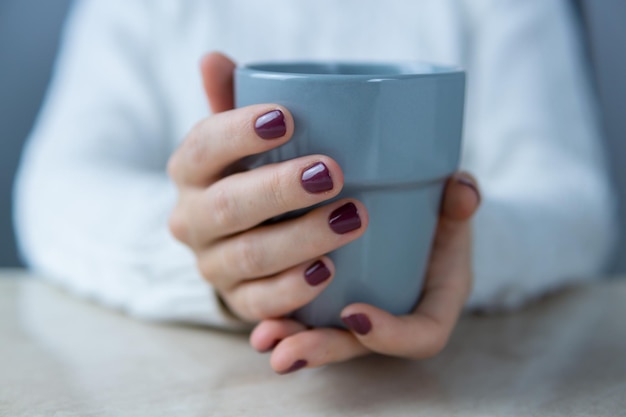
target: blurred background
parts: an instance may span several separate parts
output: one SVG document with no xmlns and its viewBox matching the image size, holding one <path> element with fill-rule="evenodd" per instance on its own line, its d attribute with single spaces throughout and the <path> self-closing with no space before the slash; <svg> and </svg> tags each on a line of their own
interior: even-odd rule
<svg viewBox="0 0 626 417">
<path fill-rule="evenodd" d="M 47 86 L 57 47 L 59 36 L 70 0 L 0 0 L 0 267 L 19 265 L 11 218 L 11 198 L 13 177 L 19 161 L 20 151 L 34 121 Z"/>
<path fill-rule="evenodd" d="M 12 184 L 21 149 L 36 116 L 48 83 L 63 23 L 71 0 L 0 0 L 0 267 L 20 265 L 11 220 L 11 203 Z M 626 117 L 624 113 L 626 106 L 626 20 L 626 0 L 570 0 L 579 16 L 594 79 L 600 101 L 609 157 L 621 204 L 620 230 L 622 236 L 626 236 Z M 626 240 L 623 239 L 614 261 L 613 271 L 626 272 L 626 256 L 618 256 L 626 253 Z"/>
</svg>

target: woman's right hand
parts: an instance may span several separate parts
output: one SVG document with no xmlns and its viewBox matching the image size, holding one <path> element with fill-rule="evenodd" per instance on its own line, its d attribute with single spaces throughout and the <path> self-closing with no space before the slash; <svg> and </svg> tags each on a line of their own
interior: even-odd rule
<svg viewBox="0 0 626 417">
<path fill-rule="evenodd" d="M 268 151 L 287 142 L 293 134 L 294 120 L 286 108 L 272 104 L 261 104 L 233 110 L 232 80 L 234 64 L 223 55 L 211 54 L 204 58 L 201 66 L 206 92 L 214 114 L 198 123 L 170 159 L 167 170 L 179 189 L 178 203 L 171 216 L 170 229 L 174 236 L 194 251 L 201 274 L 218 292 L 233 314 L 246 321 L 253 322 L 286 315 L 312 301 L 332 280 L 334 269 L 332 261 L 324 255 L 360 237 L 367 228 L 368 218 L 364 207 L 359 201 L 341 200 L 315 209 L 301 217 L 272 224 L 262 224 L 268 219 L 295 210 L 309 207 L 337 196 L 343 187 L 343 174 L 337 163 L 327 156 L 311 155 L 225 176 L 226 170 L 244 157 Z"/>
</svg>

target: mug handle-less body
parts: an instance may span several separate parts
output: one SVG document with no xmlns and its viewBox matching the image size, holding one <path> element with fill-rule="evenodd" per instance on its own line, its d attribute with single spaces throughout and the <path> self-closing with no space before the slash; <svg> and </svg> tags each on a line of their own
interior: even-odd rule
<svg viewBox="0 0 626 417">
<path fill-rule="evenodd" d="M 264 64 L 238 68 L 235 75 L 236 107 L 269 102 L 285 105 L 294 117 L 295 129 L 293 138 L 283 146 L 248 160 L 250 167 L 290 159 L 309 154 L 325 154 L 336 160 L 344 171 L 345 186 L 338 198 L 354 198 L 363 202 L 368 210 L 370 220 L 368 229 L 361 238 L 329 254 L 335 263 L 336 269 L 334 281 L 312 302 L 292 314 L 307 325 L 344 327 L 339 314 L 346 305 L 356 302 L 371 304 L 395 314 L 405 314 L 413 309 L 419 297 L 438 216 L 439 206 L 445 181 L 458 167 L 462 129 L 465 79 L 464 73 L 457 69 L 431 71 L 424 65 L 414 66 L 369 64 L 317 64 L 298 63 L 294 64 Z M 389 68 L 388 74 L 366 75 Z M 350 73 L 342 73 L 342 65 L 350 68 Z M 425 71 L 413 72 L 415 68 Z"/>
</svg>

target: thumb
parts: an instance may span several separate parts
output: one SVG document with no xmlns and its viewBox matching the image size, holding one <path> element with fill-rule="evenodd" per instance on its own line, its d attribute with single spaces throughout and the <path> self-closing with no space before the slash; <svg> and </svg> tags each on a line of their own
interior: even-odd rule
<svg viewBox="0 0 626 417">
<path fill-rule="evenodd" d="M 480 206 L 481 197 L 476 180 L 469 174 L 461 172 L 451 177 L 446 184 L 438 223 L 432 248 L 425 286 L 444 283 L 449 278 L 461 282 L 458 277 L 468 273 L 471 269 L 471 219 Z M 435 280 L 431 280 L 430 277 L 439 277 Z M 466 280 L 467 284 L 472 280 Z"/>
<path fill-rule="evenodd" d="M 213 113 L 217 113 L 229 110 L 234 108 L 233 81 L 233 73 L 236 66 L 234 62 L 223 54 L 216 52 L 205 55 L 202 59 L 200 65 L 204 89 L 212 111 Z"/>
<path fill-rule="evenodd" d="M 471 218 L 479 207 L 481 200 L 481 194 L 475 178 L 467 172 L 458 172 L 447 180 L 442 203 L 440 221 L 449 222 L 463 222 Z"/>
</svg>

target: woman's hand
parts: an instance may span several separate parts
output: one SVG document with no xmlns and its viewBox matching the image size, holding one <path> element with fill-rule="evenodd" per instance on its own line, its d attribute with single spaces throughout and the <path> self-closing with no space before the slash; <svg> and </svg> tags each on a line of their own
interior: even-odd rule
<svg viewBox="0 0 626 417">
<path fill-rule="evenodd" d="M 202 68 L 206 91 L 215 115 L 199 123 L 170 161 L 169 171 L 180 189 L 179 204 L 172 215 L 170 225 L 174 236 L 194 249 L 202 275 L 214 285 L 234 314 L 250 322 L 259 322 L 249 338 L 252 346 L 261 352 L 272 351 L 271 365 L 279 374 L 345 360 L 373 352 L 409 358 L 425 358 L 437 354 L 446 344 L 471 289 L 471 238 L 470 221 L 481 200 L 475 180 L 467 174 L 460 173 L 448 180 L 422 297 L 414 313 L 399 318 L 367 304 L 353 304 L 343 309 L 342 318 L 351 331 L 327 328 L 310 329 L 295 320 L 279 318 L 310 302 L 330 283 L 334 269 L 332 261 L 323 255 L 361 236 L 367 227 L 367 212 L 359 202 L 344 200 L 319 208 L 300 218 L 272 225 L 261 225 L 265 220 L 286 212 L 314 205 L 336 196 L 343 186 L 343 175 L 338 165 L 328 157 L 313 155 L 224 177 L 222 173 L 244 156 L 264 152 L 288 141 L 293 131 L 293 121 L 287 109 L 273 105 L 259 105 L 233 110 L 232 76 L 234 64 L 222 55 L 212 54 L 203 59 Z M 328 226 L 329 217 L 337 211 L 343 211 L 347 216 L 343 225 Z M 349 203 L 355 204 L 357 219 L 350 215 Z M 263 130 L 263 122 L 269 120 L 271 125 Z M 315 178 L 313 182 L 301 181 L 309 177 Z"/>
<path fill-rule="evenodd" d="M 420 359 L 434 356 L 445 347 L 471 289 L 472 276 L 471 269 L 471 229 L 470 220 L 480 204 L 480 195 L 474 179 L 466 174 L 460 173 L 449 179 L 446 187 L 434 243 L 421 300 L 412 314 L 397 317 L 367 304 L 354 304 L 346 307 L 341 313 L 343 320 L 351 331 L 327 328 L 309 329 L 301 323 L 287 319 L 264 320 L 256 326 L 250 337 L 251 345 L 260 352 L 271 351 L 271 365 L 278 373 L 288 373 L 306 367 L 317 367 L 333 362 L 343 361 L 370 353 L 376 353 L 407 358 Z"/>
<path fill-rule="evenodd" d="M 334 269 L 332 261 L 325 254 L 360 237 L 367 228 L 368 219 L 366 209 L 357 201 L 343 200 L 318 208 L 299 218 L 263 226 L 266 220 L 291 211 L 312 206 L 336 196 L 343 188 L 343 174 L 336 162 L 326 156 L 312 155 L 225 176 L 236 162 L 247 156 L 264 152 L 288 142 L 293 132 L 294 121 L 287 109 L 277 105 L 256 105 L 233 110 L 232 81 L 234 64 L 222 55 L 212 53 L 203 60 L 202 69 L 206 93 L 215 114 L 198 123 L 169 161 L 168 171 L 179 189 L 179 200 L 170 220 L 170 229 L 174 236 L 194 250 L 199 269 L 206 280 L 211 283 L 234 314 L 245 321 L 253 322 L 283 316 L 305 305 L 315 298 L 332 280 Z"/>
</svg>

